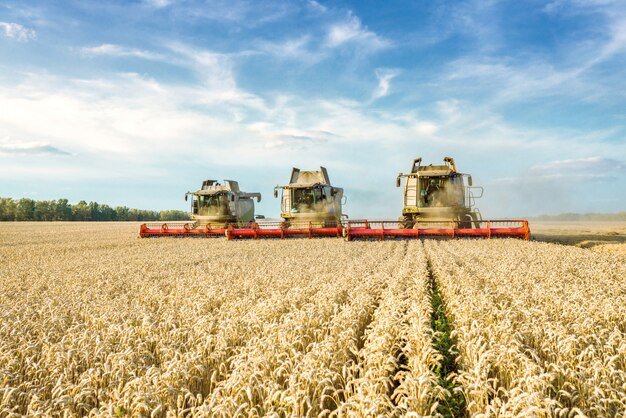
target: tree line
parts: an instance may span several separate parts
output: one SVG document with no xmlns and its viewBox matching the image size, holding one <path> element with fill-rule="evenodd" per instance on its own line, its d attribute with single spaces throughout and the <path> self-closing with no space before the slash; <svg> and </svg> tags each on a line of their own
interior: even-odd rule
<svg viewBox="0 0 626 418">
<path fill-rule="evenodd" d="M 49 200 L 35 200 L 27 198 L 16 199 L 0 197 L 0 221 L 168 221 L 189 220 L 189 214 L 179 210 L 165 210 L 159 211 L 135 209 L 122 206 L 113 207 L 95 202 L 87 202 L 83 200 L 75 204 L 71 204 L 67 199 Z"/>
</svg>

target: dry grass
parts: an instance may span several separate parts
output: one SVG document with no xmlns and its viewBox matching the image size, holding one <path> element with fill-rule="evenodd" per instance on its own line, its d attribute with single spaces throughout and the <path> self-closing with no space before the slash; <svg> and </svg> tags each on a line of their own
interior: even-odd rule
<svg viewBox="0 0 626 418">
<path fill-rule="evenodd" d="M 221 239 L 137 239 L 137 224 L 78 224 L 0 224 L 0 415 L 115 416 L 439 416 L 437 404 L 449 402 L 451 393 L 439 384 L 444 376 L 437 376 L 443 355 L 433 348 L 431 289 L 429 261 L 458 341 L 458 382 L 467 402 L 467 413 L 472 416 L 566 415 L 609 416 L 625 414 L 626 395 L 626 301 L 624 257 L 544 243 L 515 241 L 426 241 L 345 242 L 339 239 L 232 241 Z"/>
</svg>

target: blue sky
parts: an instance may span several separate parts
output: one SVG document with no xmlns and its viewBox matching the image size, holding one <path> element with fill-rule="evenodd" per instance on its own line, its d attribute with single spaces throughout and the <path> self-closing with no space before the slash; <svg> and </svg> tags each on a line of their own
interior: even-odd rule
<svg viewBox="0 0 626 418">
<path fill-rule="evenodd" d="M 186 209 L 183 192 L 197 189 L 202 179 L 236 179 L 244 190 L 264 193 L 256 213 L 277 216 L 279 205 L 272 195 L 273 185 L 287 183 L 292 165 L 307 170 L 327 166 L 332 183 L 344 188 L 349 201 L 345 210 L 352 217 L 397 217 L 401 212 L 401 193 L 394 185 L 396 173 L 408 170 L 414 156 L 436 164 L 446 155 L 454 156 L 461 171 L 473 174 L 474 184 L 485 186 L 485 195 L 477 204 L 485 216 L 498 217 L 548 213 L 626 210 L 626 2 L 605 0 L 499 1 L 229 1 L 159 0 L 135 1 L 4 1 L 0 5 L 0 196 L 84 200 L 149 209 Z"/>
</svg>

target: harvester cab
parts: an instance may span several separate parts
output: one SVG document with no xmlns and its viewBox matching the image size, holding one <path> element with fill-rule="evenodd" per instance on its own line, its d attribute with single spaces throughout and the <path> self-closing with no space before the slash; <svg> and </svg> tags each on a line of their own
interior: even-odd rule
<svg viewBox="0 0 626 418">
<path fill-rule="evenodd" d="M 192 218 L 196 220 L 198 224 L 225 224 L 236 223 L 240 224 L 254 221 L 254 197 L 259 203 L 261 199 L 261 193 L 248 193 L 240 191 L 239 186 L 237 181 L 229 180 L 224 180 L 224 184 L 221 184 L 215 180 L 204 180 L 200 189 L 194 192 L 188 192 L 184 195 L 186 201 L 191 194 L 191 210 Z"/>
<path fill-rule="evenodd" d="M 328 226 L 337 225 L 344 216 L 342 212 L 342 206 L 346 200 L 343 194 L 343 189 L 331 185 L 326 168 L 320 167 L 320 171 L 301 171 L 297 168 L 293 168 L 289 184 L 284 186 L 275 186 L 273 195 L 278 198 L 278 190 L 281 189 L 281 216 L 288 225 L 296 223 L 313 223 Z"/>
<path fill-rule="evenodd" d="M 405 228 L 412 228 L 428 224 L 448 222 L 458 228 L 471 228 L 473 223 L 477 228 L 482 219 L 479 211 L 474 208 L 475 199 L 482 197 L 483 187 L 473 187 L 471 175 L 458 172 L 453 158 L 445 156 L 443 165 L 433 165 L 423 166 L 421 158 L 416 158 L 413 162 L 410 173 L 405 174 L 400 173 L 396 180 L 396 186 L 400 187 L 402 178 L 405 178 L 403 193 L 403 206 L 401 222 Z"/>
</svg>

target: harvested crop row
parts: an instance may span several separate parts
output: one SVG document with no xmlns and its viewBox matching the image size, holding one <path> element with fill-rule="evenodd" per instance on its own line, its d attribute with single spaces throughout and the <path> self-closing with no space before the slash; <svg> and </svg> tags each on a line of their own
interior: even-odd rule
<svg viewBox="0 0 626 418">
<path fill-rule="evenodd" d="M 626 410 L 626 329 L 626 293 L 623 279 L 626 275 L 626 267 L 620 258 L 569 247 L 507 240 L 503 241 L 428 242 L 426 246 L 434 274 L 457 332 L 461 366 L 458 380 L 464 388 L 468 413 L 504 416 L 527 414 L 543 415 L 581 413 L 590 416 L 621 416 Z"/>
<path fill-rule="evenodd" d="M 350 246 L 341 251 L 342 242 L 311 241 L 304 253 L 296 242 L 246 242 L 230 243 L 223 240 L 137 240 L 129 225 L 19 224 L 11 226 L 12 234 L 2 233 L 0 275 L 0 384 L 1 414 L 13 412 L 25 414 L 66 412 L 81 415 L 95 410 L 105 414 L 119 412 L 147 413 L 159 409 L 181 410 L 201 403 L 230 372 L 233 356 L 251 340 L 258 337 L 269 324 L 279 324 L 310 301 L 326 284 L 338 281 L 337 270 L 354 264 L 353 259 L 369 260 L 354 277 L 373 271 L 380 257 L 365 246 Z M 29 240 L 31 232 L 46 238 L 41 245 Z"/>
<path fill-rule="evenodd" d="M 388 279 L 388 287 L 384 290 L 381 303 L 374 315 L 372 323 L 366 332 L 366 341 L 359 353 L 360 360 L 354 378 L 348 386 L 349 397 L 341 407 L 339 412 L 346 415 L 371 416 L 382 416 L 401 415 L 409 412 L 423 416 L 431 415 L 437 407 L 437 403 L 446 396 L 446 392 L 438 383 L 435 371 L 442 357 L 433 347 L 430 323 L 431 314 L 430 287 L 425 254 L 421 242 L 409 242 L 407 246 L 407 252 L 398 267 Z"/>
<path fill-rule="evenodd" d="M 234 368 L 228 379 L 215 390 L 206 412 L 220 413 L 225 416 L 274 413 L 285 414 L 317 414 L 327 408 L 335 409 L 340 396 L 337 392 L 341 386 L 341 368 L 349 364 L 350 348 L 355 346 L 373 311 L 380 289 L 385 286 L 386 274 L 342 275 L 324 284 L 319 294 L 301 309 L 290 313 L 288 320 L 280 324 L 268 323 L 258 339 L 252 340 L 233 360 Z M 368 257 L 360 267 L 373 272 L 382 267 L 380 257 Z M 398 244 L 389 243 L 386 248 L 392 255 L 388 263 L 398 262 L 401 249 Z M 318 369 L 325 365 L 332 366 L 324 373 Z"/>
<path fill-rule="evenodd" d="M 50 258 L 48 272 L 41 271 L 42 282 L 32 281 L 26 291 L 41 286 L 39 295 L 27 295 L 27 303 L 14 305 L 5 311 L 3 326 L 12 335 L 2 340 L 7 343 L 4 352 L 28 359 L 18 372 L 6 375 L 8 383 L 26 396 L 36 392 L 39 404 L 44 404 L 46 398 L 71 397 L 76 405 L 89 406 L 89 402 L 105 403 L 106 396 L 120 396 L 111 389 L 117 387 L 122 396 L 132 380 L 136 387 L 142 379 L 155 379 L 155 375 L 166 373 L 169 380 L 187 379 L 197 381 L 198 374 L 221 365 L 226 360 L 230 347 L 271 318 L 275 318 L 312 294 L 313 287 L 300 292 L 292 292 L 286 283 L 258 299 L 258 294 L 246 294 L 232 304 L 222 306 L 219 291 L 212 283 L 205 283 L 208 295 L 202 294 L 197 284 L 180 277 L 162 280 L 150 269 L 137 279 L 137 271 L 119 274 L 119 270 L 111 269 L 107 274 L 100 272 L 90 280 L 85 277 L 65 277 Z M 166 402 L 171 395 L 160 396 L 155 390 L 144 402 L 148 404 Z M 172 296 L 178 291 L 171 285 L 178 282 L 191 297 L 176 301 Z M 237 280 L 222 297 L 233 291 L 238 294 L 244 290 Z M 231 317 L 244 324 L 236 333 L 232 333 Z M 81 255 L 93 260 L 100 256 L 84 250 Z M 155 271 L 166 271 L 156 260 L 153 265 Z M 127 399 L 118 401 L 118 407 L 127 409 Z M 22 326 L 17 330 L 11 328 L 10 319 Z M 197 384 L 190 384 L 191 390 L 201 391 Z M 73 260 L 69 259 L 66 266 L 72 268 Z M 91 399 L 94 391 L 99 394 L 97 399 Z M 84 274 L 90 276 L 90 269 L 83 269 Z M 24 353 L 24 348 L 31 346 L 32 350 Z M 255 315 L 242 315 L 247 310 Z M 29 340 L 40 342 L 33 346 Z M 221 278 L 213 277 L 218 284 Z"/>
<path fill-rule="evenodd" d="M 0 415 L 114 415 L 219 414 L 223 415 L 265 413 L 308 415 L 339 413 L 363 359 L 366 331 L 384 299 L 392 297 L 385 287 L 417 289 L 424 283 L 413 283 L 409 270 L 422 271 L 423 254 L 410 264 L 405 256 L 406 242 L 348 243 L 338 240 L 245 241 L 136 239 L 136 226 L 120 224 L 16 224 L 7 234 L 0 223 L 0 383 Z M 413 290 L 403 292 L 405 298 L 424 293 Z M 411 316 L 423 308 L 410 304 Z M 408 317 L 412 328 L 419 319 Z M 399 265 L 403 275 L 395 275 Z M 384 307 L 394 306 L 390 299 Z M 372 344 L 368 349 L 375 356 Z"/>
</svg>

